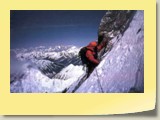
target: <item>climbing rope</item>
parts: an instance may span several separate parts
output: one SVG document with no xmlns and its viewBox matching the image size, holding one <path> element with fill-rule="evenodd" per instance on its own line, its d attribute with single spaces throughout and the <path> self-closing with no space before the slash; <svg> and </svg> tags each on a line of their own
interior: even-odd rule
<svg viewBox="0 0 160 120">
<path fill-rule="evenodd" d="M 98 80 L 97 81 L 102 93 L 104 93 L 104 91 L 100 82 L 100 81 L 97 69 L 95 67 L 95 69 L 97 76 Z"/>
</svg>

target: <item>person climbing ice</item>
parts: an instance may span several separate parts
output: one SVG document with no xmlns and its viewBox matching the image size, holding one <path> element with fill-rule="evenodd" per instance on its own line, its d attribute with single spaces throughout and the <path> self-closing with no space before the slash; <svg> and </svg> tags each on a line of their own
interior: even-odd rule
<svg viewBox="0 0 160 120">
<path fill-rule="evenodd" d="M 98 42 L 96 41 L 93 41 L 91 42 L 86 46 L 82 48 L 81 49 L 79 53 L 79 55 L 81 59 L 83 65 L 86 65 L 87 69 L 87 78 L 88 78 L 94 69 L 100 62 L 100 60 L 98 58 L 98 52 L 99 52 L 106 46 L 108 41 L 107 39 L 103 40 L 104 39 L 103 35 L 99 35 L 101 36 L 98 36 Z M 101 41 L 103 42 L 97 43 L 100 41 Z"/>
</svg>

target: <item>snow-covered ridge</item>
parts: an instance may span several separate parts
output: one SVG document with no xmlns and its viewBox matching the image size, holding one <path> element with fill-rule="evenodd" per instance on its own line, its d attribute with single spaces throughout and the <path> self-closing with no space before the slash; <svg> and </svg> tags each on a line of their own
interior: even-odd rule
<svg viewBox="0 0 160 120">
<path fill-rule="evenodd" d="M 80 48 L 78 48 L 75 46 L 63 46 L 47 47 L 41 46 L 39 47 L 31 48 L 27 49 L 21 48 L 23 49 L 12 49 L 11 52 L 15 54 L 17 60 L 22 61 L 28 62 L 32 64 L 32 66 L 37 67 L 42 73 L 46 75 L 50 78 L 51 78 L 56 74 L 62 70 L 62 69 L 70 64 L 77 65 L 81 65 L 81 62 L 79 56 L 78 58 L 78 53 Z"/>
<path fill-rule="evenodd" d="M 62 69 L 56 76 L 56 77 L 49 79 L 46 75 L 42 74 L 39 70 L 31 67 L 31 68 L 26 67 L 22 73 L 12 74 L 11 77 L 11 92 L 17 93 L 44 93 L 57 92 L 61 92 L 65 89 L 67 88 L 76 81 L 77 81 L 79 77 L 81 77 L 84 72 L 82 68 L 82 66 L 75 66 L 71 64 L 71 65 L 68 66 Z"/>
<path fill-rule="evenodd" d="M 75 66 L 72 64 L 69 65 L 63 69 L 57 74 L 53 77 L 55 78 L 64 80 L 69 79 L 73 77 L 73 78 L 77 78 L 75 77 L 79 75 L 79 74 L 83 74 L 83 69 L 82 71 L 83 67 L 84 66 L 79 66 L 75 65 Z"/>
<path fill-rule="evenodd" d="M 114 15 L 115 21 L 111 24 L 107 22 L 115 11 L 109 11 L 109 17 L 107 13 L 102 20 L 101 28 L 105 29 L 99 29 L 99 33 L 106 33 L 105 37 L 110 36 L 111 40 L 112 46 L 101 58 L 102 60 L 98 66 L 93 71 L 89 78 L 85 79 L 85 72 L 81 66 L 81 62 L 77 55 L 79 48 L 72 46 L 57 46 L 54 48 L 46 48 L 43 46 L 28 49 L 24 49 L 10 50 L 16 54 L 16 58 L 21 61 L 28 61 L 24 67 L 24 71 L 20 73 L 15 74 L 11 74 L 11 92 L 61 92 L 94 93 L 118 93 L 139 92 L 144 93 L 144 11 L 116 11 L 119 17 L 116 15 Z M 122 23 L 128 23 L 126 24 L 114 24 L 117 23 Z M 108 31 L 109 26 L 112 28 Z M 122 18 L 127 18 L 125 20 Z M 128 13 L 132 13 L 128 15 Z"/>
<path fill-rule="evenodd" d="M 13 71 L 11 71 L 11 92 L 34 92 L 32 93 L 38 92 L 42 93 L 43 92 L 61 92 L 65 89 L 67 89 L 70 85 L 81 77 L 84 72 L 78 56 L 79 48 L 78 48 L 74 46 L 59 46 L 51 47 L 47 48 L 43 46 L 38 47 L 26 49 L 17 49 L 11 50 L 11 55 L 15 57 L 18 61 L 19 62 L 23 61 L 23 69 L 17 73 Z M 11 57 L 11 61 L 13 60 Z M 12 68 L 12 63 L 11 66 Z"/>
<path fill-rule="evenodd" d="M 38 59 L 42 59 L 49 58 L 47 59 L 57 60 L 62 57 L 72 57 L 77 55 L 79 51 L 79 50 L 80 49 L 75 46 L 61 46 L 49 47 L 47 48 L 43 46 L 41 46 L 39 47 L 32 48 L 26 49 L 25 48 L 19 49 L 11 49 L 11 52 L 13 52 L 17 55 L 16 56 L 18 59 L 23 61 L 24 60 Z"/>
</svg>

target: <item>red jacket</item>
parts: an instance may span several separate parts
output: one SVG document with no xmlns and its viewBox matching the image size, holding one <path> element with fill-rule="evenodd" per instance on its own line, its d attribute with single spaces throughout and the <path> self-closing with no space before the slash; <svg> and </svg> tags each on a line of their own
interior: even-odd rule
<svg viewBox="0 0 160 120">
<path fill-rule="evenodd" d="M 97 55 L 96 54 L 95 49 L 94 51 L 95 47 L 97 46 L 97 48 L 97 52 L 100 52 L 106 45 L 107 41 L 103 42 L 100 44 L 98 46 L 97 45 L 97 42 L 94 41 L 88 44 L 90 45 L 87 46 L 87 50 L 88 49 L 86 53 L 86 57 L 87 57 L 89 61 L 96 65 L 100 64 L 99 63 L 98 59 L 94 57 Z"/>
</svg>

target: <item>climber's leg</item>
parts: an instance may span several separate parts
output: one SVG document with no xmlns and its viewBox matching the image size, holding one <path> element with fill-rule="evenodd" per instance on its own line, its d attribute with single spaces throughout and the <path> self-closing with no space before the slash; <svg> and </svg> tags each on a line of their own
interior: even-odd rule
<svg viewBox="0 0 160 120">
<path fill-rule="evenodd" d="M 88 64 L 87 67 L 88 68 L 87 73 L 87 79 L 93 71 L 96 66 L 97 65 L 92 64 Z"/>
</svg>

